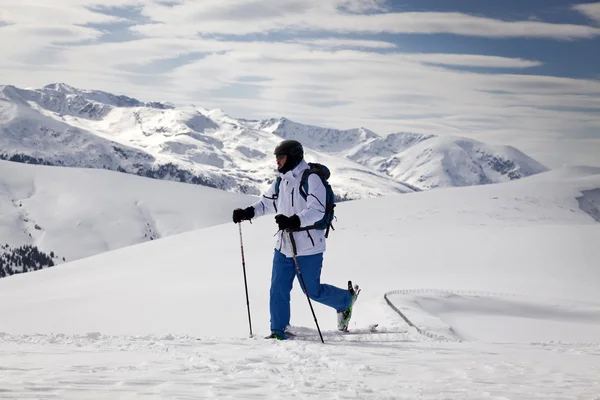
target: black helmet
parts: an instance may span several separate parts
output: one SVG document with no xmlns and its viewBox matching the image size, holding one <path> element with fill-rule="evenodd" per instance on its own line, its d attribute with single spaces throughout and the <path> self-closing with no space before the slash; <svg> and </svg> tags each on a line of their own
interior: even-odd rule
<svg viewBox="0 0 600 400">
<path fill-rule="evenodd" d="M 285 164 L 278 172 L 285 173 L 294 168 L 303 160 L 304 154 L 303 148 L 301 143 L 295 140 L 288 140 L 281 141 L 275 148 L 274 153 L 276 156 L 280 156 L 284 155 L 288 157 Z"/>
</svg>

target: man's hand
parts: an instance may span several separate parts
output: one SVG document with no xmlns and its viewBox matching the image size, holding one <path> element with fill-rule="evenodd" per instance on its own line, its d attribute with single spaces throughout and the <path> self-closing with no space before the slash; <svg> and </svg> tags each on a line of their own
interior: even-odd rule
<svg viewBox="0 0 600 400">
<path fill-rule="evenodd" d="M 245 220 L 251 220 L 254 216 L 255 215 L 254 208 L 251 206 L 244 209 L 242 209 L 238 208 L 233 211 L 233 215 L 232 218 L 234 223 L 239 223 Z"/>
<path fill-rule="evenodd" d="M 275 220 L 278 225 L 280 230 L 284 231 L 287 230 L 294 231 L 300 228 L 300 220 L 298 216 L 294 215 L 290 217 L 280 214 L 275 217 Z"/>
</svg>

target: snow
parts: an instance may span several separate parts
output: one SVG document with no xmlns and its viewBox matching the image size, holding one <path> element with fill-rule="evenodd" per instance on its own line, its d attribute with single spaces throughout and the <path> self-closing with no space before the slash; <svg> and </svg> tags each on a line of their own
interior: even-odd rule
<svg viewBox="0 0 600 400">
<path fill-rule="evenodd" d="M 336 210 L 338 220 L 330 237 L 321 281 L 343 287 L 349 278 L 363 288 L 350 327 L 356 334 L 346 336 L 335 333 L 335 312 L 317 303 L 312 303 L 327 343 L 319 343 L 310 310 L 297 282 L 292 293 L 292 326 L 309 335 L 302 340 L 279 342 L 260 339 L 269 332 L 268 298 L 272 249 L 276 228 L 271 216 L 242 225 L 252 322 L 254 337 L 249 336 L 238 227 L 229 222 L 122 248 L 48 269 L 0 279 L 0 396 L 23 398 L 175 397 L 180 398 L 306 398 L 599 399 L 600 387 L 600 293 L 599 286 L 600 227 L 588 210 L 580 209 L 578 198 L 600 189 L 600 169 L 566 168 L 507 183 L 461 188 L 445 189 L 341 203 Z M 419 330 L 412 327 L 384 301 L 385 293 Z M 362 333 L 371 323 L 379 323 L 381 334 Z M 247 206 L 251 199 L 240 198 L 238 206 Z M 221 206 L 229 214 L 232 204 Z M 118 175 L 106 172 L 109 181 Z M 113 188 L 122 188 L 124 184 L 115 182 Z"/>
<path fill-rule="evenodd" d="M 79 399 L 116 398 L 290 398 L 435 399 L 443 398 L 460 399 L 598 399 L 598 347 L 550 345 L 485 345 L 444 344 L 427 342 L 346 344 L 338 343 L 325 346 L 306 342 L 268 343 L 253 339 L 225 340 L 151 337 L 117 337 L 89 335 L 81 337 L 59 336 L 2 337 L 2 366 L 7 366 L 0 375 L 1 393 L 12 398 L 75 398 Z"/>
</svg>

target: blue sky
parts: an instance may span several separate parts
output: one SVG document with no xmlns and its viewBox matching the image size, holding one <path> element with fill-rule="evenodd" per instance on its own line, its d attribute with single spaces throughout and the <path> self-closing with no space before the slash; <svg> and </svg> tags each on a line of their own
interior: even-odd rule
<svg viewBox="0 0 600 400">
<path fill-rule="evenodd" d="M 396 1 L 374 0 L 102 0 L 32 0 L 28 1 L 2 0 L 0 19 L 1 83 L 34 88 L 53 82 L 129 95 L 148 101 L 167 101 L 221 109 L 233 116 L 253 119 L 284 116 L 299 122 L 339 128 L 366 127 L 380 134 L 407 131 L 471 137 L 486 142 L 514 145 L 552 168 L 566 163 L 600 165 L 600 2 L 552 0 L 502 1 L 472 0 L 414 0 Z"/>
</svg>

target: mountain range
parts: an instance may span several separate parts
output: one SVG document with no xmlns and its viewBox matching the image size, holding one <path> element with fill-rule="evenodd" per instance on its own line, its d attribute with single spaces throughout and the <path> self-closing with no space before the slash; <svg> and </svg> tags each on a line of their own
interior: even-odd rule
<svg viewBox="0 0 600 400">
<path fill-rule="evenodd" d="M 0 158 L 11 161 L 58 166 L 108 169 L 153 178 L 197 184 L 239 193 L 258 195 L 268 187 L 275 174 L 273 148 L 283 139 L 295 139 L 303 142 L 307 160 L 326 164 L 332 171 L 331 182 L 339 199 L 357 199 L 445 187 L 467 186 L 504 182 L 546 171 L 546 167 L 513 147 L 484 144 L 473 139 L 399 132 L 381 136 L 365 128 L 341 130 L 301 124 L 284 118 L 260 120 L 235 119 L 218 109 L 208 109 L 194 105 L 180 106 L 158 102 L 143 102 L 130 97 L 92 90 L 78 89 L 62 83 L 54 83 L 39 89 L 22 89 L 10 85 L 0 86 Z"/>
</svg>

